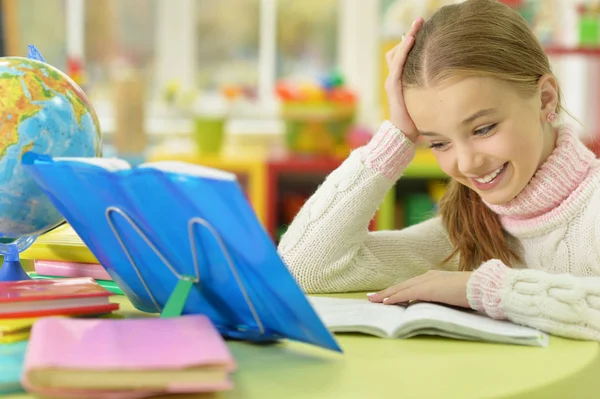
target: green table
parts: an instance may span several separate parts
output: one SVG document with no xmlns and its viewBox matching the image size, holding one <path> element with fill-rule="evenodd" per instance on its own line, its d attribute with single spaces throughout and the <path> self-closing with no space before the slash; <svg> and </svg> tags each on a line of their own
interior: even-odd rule
<svg viewBox="0 0 600 399">
<path fill-rule="evenodd" d="M 303 398 L 318 399 L 417 398 L 421 399 L 450 398 L 534 398 L 599 398 L 600 392 L 600 343 L 576 341 L 552 337 L 548 348 L 512 346 L 458 341 L 434 338 L 414 338 L 403 340 L 387 340 L 354 334 L 337 334 L 338 340 L 345 353 L 341 355 L 302 344 L 285 341 L 277 345 L 265 346 L 236 342 L 228 343 L 238 363 L 238 370 L 234 375 L 235 389 L 209 397 L 228 399 L 233 398 L 254 399 L 275 398 L 288 399 Z M 128 317 L 141 316 L 124 297 L 116 296 L 113 300 L 121 304 L 121 313 Z M 33 396 L 23 394 L 0 397 L 4 399 L 27 399 Z M 207 395 L 180 395 L 173 398 L 203 398 Z M 335 295 L 349 297 L 364 297 L 364 294 Z"/>
</svg>

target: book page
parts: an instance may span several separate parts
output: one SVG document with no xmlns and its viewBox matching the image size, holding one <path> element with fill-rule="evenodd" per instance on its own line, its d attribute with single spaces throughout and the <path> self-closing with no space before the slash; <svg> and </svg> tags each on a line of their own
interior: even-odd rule
<svg viewBox="0 0 600 399">
<path fill-rule="evenodd" d="M 374 335 L 382 337 L 392 338 L 393 333 L 400 324 L 404 313 L 406 311 L 404 307 L 392 305 L 387 305 L 371 302 L 366 299 L 348 299 L 324 297 L 317 297 L 309 296 L 309 300 L 313 307 L 324 323 L 332 332 L 360 332 Z"/>
<path fill-rule="evenodd" d="M 515 324 L 506 320 L 497 320 L 467 309 L 462 310 L 438 304 L 421 302 L 409 306 L 405 313 L 403 323 L 404 326 L 403 331 L 410 333 L 410 324 L 424 328 L 443 330 L 456 334 L 473 337 L 479 337 L 483 339 L 502 341 L 501 337 L 508 337 L 527 340 L 527 339 L 543 341 L 547 339 L 547 335 L 537 330 L 527 327 Z"/>
<path fill-rule="evenodd" d="M 88 157 L 58 157 L 53 160 L 56 162 L 64 161 L 79 162 L 90 164 L 101 167 L 109 171 L 114 171 L 131 169 L 131 165 L 126 161 L 122 159 L 116 158 L 89 157 Z"/>
<path fill-rule="evenodd" d="M 237 180 L 237 176 L 233 173 L 218 169 L 200 165 L 177 161 L 159 161 L 155 162 L 150 162 L 139 165 L 138 168 L 152 168 L 168 172 L 185 174 L 193 176 L 209 178 L 219 180 L 229 180 L 233 181 Z"/>
</svg>

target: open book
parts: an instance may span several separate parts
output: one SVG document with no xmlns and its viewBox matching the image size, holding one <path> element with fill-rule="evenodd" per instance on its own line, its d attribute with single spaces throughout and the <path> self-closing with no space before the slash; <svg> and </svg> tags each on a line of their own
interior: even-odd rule
<svg viewBox="0 0 600 399">
<path fill-rule="evenodd" d="M 328 328 L 333 332 L 354 332 L 367 334 L 385 338 L 408 338 L 419 335 L 434 335 L 463 340 L 482 341 L 501 343 L 546 347 L 548 343 L 548 335 L 537 330 L 502 320 L 496 320 L 470 310 L 464 310 L 438 304 L 422 302 L 414 303 L 408 306 L 392 305 L 387 305 L 371 302 L 366 299 L 348 299 L 310 296 L 309 300 Z"/>
</svg>

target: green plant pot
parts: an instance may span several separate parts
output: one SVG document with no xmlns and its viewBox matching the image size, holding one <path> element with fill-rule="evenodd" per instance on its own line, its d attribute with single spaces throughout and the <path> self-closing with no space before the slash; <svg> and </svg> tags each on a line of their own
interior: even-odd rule
<svg viewBox="0 0 600 399">
<path fill-rule="evenodd" d="M 216 155 L 220 153 L 222 149 L 224 141 L 224 130 L 225 118 L 217 117 L 195 117 L 194 120 L 193 137 L 198 149 L 198 153 L 209 155 Z"/>
</svg>

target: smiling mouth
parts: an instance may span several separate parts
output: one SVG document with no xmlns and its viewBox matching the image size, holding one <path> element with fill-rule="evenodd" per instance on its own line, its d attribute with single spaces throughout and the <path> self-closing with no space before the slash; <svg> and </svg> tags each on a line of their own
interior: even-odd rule
<svg viewBox="0 0 600 399">
<path fill-rule="evenodd" d="M 480 178 L 473 178 L 477 183 L 484 184 L 490 183 L 506 168 L 507 164 L 508 163 L 505 163 L 499 168 L 492 172 L 487 175 Z"/>
</svg>

